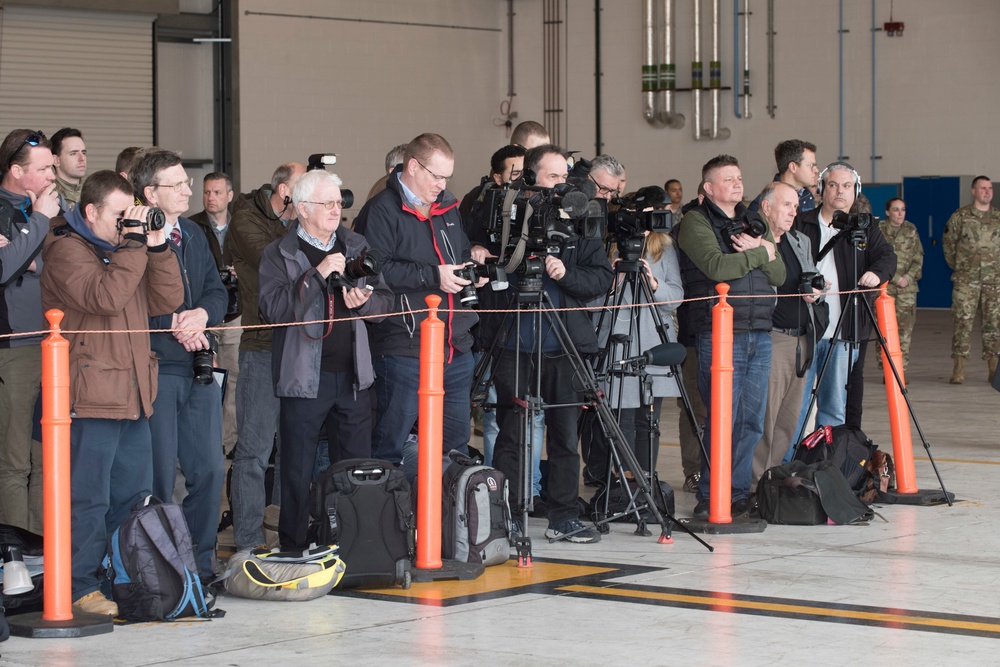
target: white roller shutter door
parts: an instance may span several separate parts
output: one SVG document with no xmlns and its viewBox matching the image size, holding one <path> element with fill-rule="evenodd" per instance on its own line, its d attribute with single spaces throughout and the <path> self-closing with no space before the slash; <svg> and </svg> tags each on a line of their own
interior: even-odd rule
<svg viewBox="0 0 1000 667">
<path fill-rule="evenodd" d="M 34 8 L 9 5 L 0 12 L 0 138 L 16 127 L 42 130 L 48 137 L 63 126 L 81 129 L 88 149 L 88 172 L 113 167 L 118 151 L 127 146 L 151 144 L 153 134 L 152 15 L 145 15 Z"/>
</svg>

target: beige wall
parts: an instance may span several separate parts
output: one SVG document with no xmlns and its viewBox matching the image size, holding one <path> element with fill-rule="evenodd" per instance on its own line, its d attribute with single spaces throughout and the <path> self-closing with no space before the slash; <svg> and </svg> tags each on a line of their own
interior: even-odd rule
<svg viewBox="0 0 1000 667">
<path fill-rule="evenodd" d="M 339 152 L 344 181 L 362 196 L 379 174 L 386 149 L 423 131 L 442 132 L 458 153 L 453 190 L 462 195 L 486 170 L 490 152 L 507 141 L 503 129 L 493 126 L 507 91 L 507 3 L 500 0 L 385 0 L 361 3 L 338 0 L 289 0 L 280 5 L 262 0 L 242 0 L 240 7 L 242 189 L 264 182 L 278 163 L 325 149 Z M 838 1 L 776 0 L 776 119 L 766 115 L 766 1 L 751 0 L 752 119 L 734 119 L 731 91 L 721 93 L 722 125 L 733 132 L 730 139 L 694 142 L 690 93 L 678 93 L 678 108 L 688 119 L 683 130 L 653 129 L 641 118 L 641 0 L 603 0 L 603 137 L 606 150 L 626 163 L 631 187 L 680 177 L 691 197 L 703 162 L 719 153 L 731 153 L 742 160 L 749 194 L 759 190 L 774 173 L 773 146 L 783 138 L 800 137 L 817 143 L 820 163 L 835 160 L 838 150 L 837 43 Z M 904 37 L 877 36 L 877 124 L 878 182 L 897 181 L 906 174 L 1000 173 L 1000 135 L 996 111 L 999 90 L 1000 16 L 996 0 L 911 0 L 895 4 L 895 20 L 907 23 Z M 871 179 L 871 0 L 845 0 L 845 151 L 866 181 Z M 594 154 L 593 0 L 568 0 L 563 45 L 567 148 Z M 521 119 L 542 119 L 542 0 L 515 0 L 516 92 L 513 108 Z M 497 28 L 496 32 L 255 16 L 253 10 Z M 675 53 L 680 88 L 690 85 L 691 3 L 677 1 Z M 721 0 L 722 85 L 732 85 L 732 1 Z M 707 85 L 710 35 L 707 19 L 701 35 Z M 888 19 L 888 2 L 876 1 L 878 26 Z M 703 0 L 703 18 L 710 18 L 710 2 Z"/>
</svg>

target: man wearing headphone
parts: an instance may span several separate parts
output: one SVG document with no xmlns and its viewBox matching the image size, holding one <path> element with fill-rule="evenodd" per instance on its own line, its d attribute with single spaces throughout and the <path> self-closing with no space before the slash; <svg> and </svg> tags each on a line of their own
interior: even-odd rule
<svg viewBox="0 0 1000 667">
<path fill-rule="evenodd" d="M 897 261 L 894 252 L 875 224 L 865 228 L 866 244 L 855 246 L 848 231 L 843 231 L 831 225 L 836 214 L 849 212 L 861 190 L 861 182 L 857 171 L 846 162 L 833 162 L 819 176 L 821 202 L 820 208 L 798 214 L 793 229 L 808 236 L 817 268 L 831 285 L 830 291 L 835 293 L 874 288 L 890 279 L 895 272 Z M 828 354 L 832 356 L 818 388 L 816 425 L 838 425 L 845 423 L 846 387 L 851 365 L 857 358 L 857 347 L 851 345 L 869 337 L 872 328 L 870 319 L 864 310 L 857 314 L 858 330 L 854 331 L 851 295 L 842 293 L 839 298 L 829 298 L 829 325 L 817 344 L 799 419 L 799 430 L 807 417 L 806 412 L 811 398 L 810 389 Z M 843 324 L 837 327 L 843 313 Z"/>
</svg>

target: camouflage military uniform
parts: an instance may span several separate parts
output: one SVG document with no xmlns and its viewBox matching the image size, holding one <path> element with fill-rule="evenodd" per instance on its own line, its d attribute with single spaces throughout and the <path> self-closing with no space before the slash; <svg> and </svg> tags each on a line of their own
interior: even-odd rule
<svg viewBox="0 0 1000 667">
<path fill-rule="evenodd" d="M 908 366 L 910 344 L 915 321 L 918 287 L 917 282 L 922 276 L 923 250 L 917 229 L 911 222 L 905 221 L 896 228 L 887 220 L 881 220 L 880 229 L 883 235 L 892 246 L 897 256 L 897 269 L 889 283 L 887 293 L 895 299 L 895 308 L 904 369 Z M 905 276 L 909 284 L 905 287 L 899 287 L 897 283 Z M 881 355 L 879 355 L 879 367 L 882 367 Z"/>
<path fill-rule="evenodd" d="M 959 209 L 949 219 L 943 235 L 943 248 L 946 261 L 953 270 L 953 302 L 952 309 L 954 324 L 952 347 L 952 357 L 968 358 L 970 350 L 971 330 L 977 309 L 981 309 L 983 322 L 983 358 L 989 360 L 1000 355 L 1000 210 L 991 206 L 988 211 L 977 210 L 973 204 Z"/>
</svg>

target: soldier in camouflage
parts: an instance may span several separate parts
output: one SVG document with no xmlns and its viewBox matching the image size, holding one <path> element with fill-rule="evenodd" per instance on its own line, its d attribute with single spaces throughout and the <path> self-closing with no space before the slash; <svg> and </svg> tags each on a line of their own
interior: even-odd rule
<svg viewBox="0 0 1000 667">
<path fill-rule="evenodd" d="M 917 282 L 922 276 L 923 250 L 917 229 L 911 222 L 905 220 L 906 210 L 905 202 L 900 198 L 891 198 L 886 203 L 886 219 L 880 222 L 880 231 L 893 247 L 897 257 L 897 269 L 890 281 L 887 290 L 888 294 L 894 298 L 900 345 L 903 358 L 903 371 L 908 366 L 911 337 L 915 322 L 918 287 Z M 882 369 L 882 358 L 879 354 L 879 368 Z"/>
<path fill-rule="evenodd" d="M 965 360 L 969 356 L 972 325 L 978 309 L 982 309 L 982 324 L 983 358 L 988 362 L 990 383 L 996 371 L 1000 349 L 1000 210 L 991 206 L 993 191 L 992 182 L 985 176 L 978 176 L 972 182 L 973 203 L 957 210 L 948 221 L 943 236 L 943 248 L 946 261 L 953 270 L 953 302 L 952 309 L 954 324 L 952 347 L 954 368 L 950 383 L 961 384 L 965 377 Z"/>
</svg>

